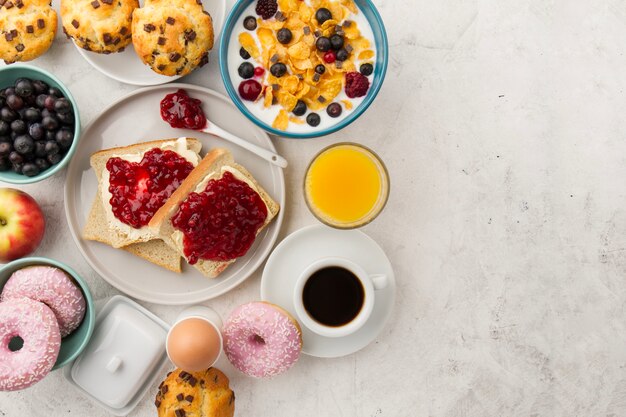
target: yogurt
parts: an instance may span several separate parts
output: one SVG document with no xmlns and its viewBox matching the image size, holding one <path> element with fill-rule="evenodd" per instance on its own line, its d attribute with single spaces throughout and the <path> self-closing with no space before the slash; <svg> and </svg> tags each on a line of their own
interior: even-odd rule
<svg viewBox="0 0 626 417">
<path fill-rule="evenodd" d="M 307 109 L 306 113 L 300 117 L 288 112 L 290 119 L 296 118 L 301 120 L 302 124 L 295 123 L 290 120 L 286 131 L 296 133 L 309 133 L 313 130 L 324 130 L 332 127 L 350 115 L 362 102 L 365 97 L 350 98 L 345 94 L 345 80 L 341 92 L 332 100 L 323 104 L 339 103 L 342 107 L 342 112 L 340 116 L 334 118 L 329 116 L 326 111 L 326 107 L 318 110 Z M 260 84 L 269 88 L 267 79 L 271 69 L 264 67 L 260 59 L 252 57 L 246 60 L 241 57 L 239 52 L 242 46 L 237 38 L 241 32 L 248 32 L 254 39 L 258 49 L 263 50 L 256 30 L 250 31 L 246 30 L 243 23 L 246 17 L 251 16 L 260 19 L 255 12 L 256 2 L 252 2 L 241 15 L 236 23 L 233 38 L 229 43 L 228 56 L 229 75 L 236 90 L 243 79 L 238 73 L 238 68 L 244 62 L 249 62 L 256 67 L 262 66 L 265 71 L 263 75 L 254 77 Z M 242 99 L 243 105 L 257 118 L 271 127 L 283 107 L 279 104 L 275 104 L 269 107 L 264 107 L 264 98 L 262 94 L 259 99 L 254 102 Z M 357 25 L 362 37 L 369 40 L 371 49 L 376 57 L 376 49 L 373 33 L 368 21 L 359 9 L 357 13 L 351 13 L 345 17 L 344 21 L 348 20 Z M 374 58 L 359 60 L 356 54 L 351 54 L 349 59 L 354 63 L 357 71 L 362 63 L 371 63 L 375 66 Z M 320 124 L 314 127 L 306 123 L 306 116 L 312 112 L 317 113 L 320 117 Z M 350 110 L 346 107 L 345 102 L 349 102 L 352 106 Z M 288 70 L 287 75 L 291 74 L 291 68 L 287 64 Z M 369 75 L 370 83 L 373 76 Z M 310 1 L 304 1 L 310 6 Z M 275 21 L 275 17 L 268 21 Z M 324 64 L 327 66 L 334 64 Z"/>
</svg>

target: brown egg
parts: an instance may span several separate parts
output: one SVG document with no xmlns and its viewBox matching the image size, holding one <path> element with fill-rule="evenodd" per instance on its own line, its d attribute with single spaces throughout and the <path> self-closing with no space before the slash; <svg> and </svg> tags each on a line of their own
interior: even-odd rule
<svg viewBox="0 0 626 417">
<path fill-rule="evenodd" d="M 221 340 L 218 332 L 213 325 L 203 319 L 195 318 L 188 318 L 175 325 L 171 330 L 167 340 L 167 350 L 169 358 L 177 367 L 190 372 L 204 370 L 212 366 L 220 355 L 221 347 Z"/>
</svg>

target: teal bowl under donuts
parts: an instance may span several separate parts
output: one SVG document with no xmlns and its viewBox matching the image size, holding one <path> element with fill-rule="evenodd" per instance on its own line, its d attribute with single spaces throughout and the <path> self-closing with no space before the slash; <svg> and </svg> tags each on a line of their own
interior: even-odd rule
<svg viewBox="0 0 626 417">
<path fill-rule="evenodd" d="M 55 364 L 53 370 L 63 367 L 75 359 L 83 350 L 86 346 L 94 330 L 95 318 L 95 309 L 92 297 L 86 282 L 69 266 L 60 262 L 48 258 L 38 257 L 29 257 L 13 261 L 5 265 L 0 268 L 0 293 L 8 280 L 13 273 L 24 268 L 34 266 L 48 266 L 57 268 L 63 271 L 71 277 L 84 296 L 86 306 L 85 315 L 79 327 L 67 336 L 61 339 L 61 344 L 58 356 Z"/>
</svg>

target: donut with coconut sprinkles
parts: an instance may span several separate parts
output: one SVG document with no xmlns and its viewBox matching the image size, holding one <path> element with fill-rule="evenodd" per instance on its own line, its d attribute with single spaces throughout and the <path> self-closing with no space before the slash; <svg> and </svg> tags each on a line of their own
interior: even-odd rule
<svg viewBox="0 0 626 417">
<path fill-rule="evenodd" d="M 291 368 L 299 358 L 302 346 L 302 336 L 300 327 L 296 320 L 287 312 L 278 306 L 264 302 L 254 302 L 238 306 L 231 314 L 223 327 L 224 350 L 230 362 L 238 369 L 247 375 L 259 378 L 276 376 Z"/>
<path fill-rule="evenodd" d="M 25 298 L 10 300 L 0 303 L 0 391 L 12 391 L 24 389 L 38 382 L 48 374 L 56 361 L 60 349 L 61 337 L 57 321 L 52 310 L 43 303 Z M 19 344 L 20 338 L 23 344 L 20 348 Z"/>
<path fill-rule="evenodd" d="M 61 337 L 65 337 L 75 330 L 81 323 L 85 315 L 86 305 L 84 297 L 81 291 L 64 271 L 54 267 L 44 266 L 33 266 L 24 268 L 14 272 L 6 283 L 0 297 L 0 301 L 24 297 L 44 303 L 53 311 L 58 321 Z"/>
</svg>

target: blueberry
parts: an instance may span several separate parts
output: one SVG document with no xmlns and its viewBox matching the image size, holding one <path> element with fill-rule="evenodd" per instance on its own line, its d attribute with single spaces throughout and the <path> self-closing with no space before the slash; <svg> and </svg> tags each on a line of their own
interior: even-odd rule
<svg viewBox="0 0 626 417">
<path fill-rule="evenodd" d="M 326 67 L 322 64 L 320 64 L 315 67 L 315 72 L 321 75 L 325 73 Z"/>
<path fill-rule="evenodd" d="M 28 162 L 23 165 L 22 169 L 22 173 L 27 176 L 29 177 L 33 177 L 39 174 L 40 170 L 38 166 L 33 162 Z"/>
<path fill-rule="evenodd" d="M 46 92 L 49 88 L 48 84 L 43 81 L 39 80 L 33 80 L 32 82 L 34 94 L 41 94 Z"/>
<path fill-rule="evenodd" d="M 41 124 L 39 123 L 34 123 L 29 126 L 28 132 L 31 137 L 35 140 L 38 141 L 44 139 L 45 135 L 45 130 Z"/>
<path fill-rule="evenodd" d="M 281 63 L 275 63 L 270 67 L 270 71 L 272 75 L 279 78 L 283 76 L 287 72 L 287 68 L 285 64 Z"/>
<path fill-rule="evenodd" d="M 45 129 L 49 131 L 52 131 L 58 129 L 59 125 L 58 121 L 54 116 L 50 115 L 51 116 L 47 116 L 42 119 L 42 124 Z"/>
<path fill-rule="evenodd" d="M 9 108 L 13 110 L 19 110 L 24 106 L 24 102 L 23 98 L 15 94 L 9 96 L 7 96 L 6 103 Z"/>
<path fill-rule="evenodd" d="M 67 149 L 72 145 L 73 139 L 73 132 L 66 128 L 63 128 L 56 132 L 56 141 L 59 146 L 63 149 Z"/>
<path fill-rule="evenodd" d="M 4 96 L 7 97 L 11 95 L 15 95 L 16 94 L 15 89 L 14 87 L 8 87 L 4 89 Z"/>
<path fill-rule="evenodd" d="M 70 125 L 74 123 L 75 119 L 74 120 L 74 115 L 71 111 L 67 113 L 59 113 L 56 115 L 58 120 L 62 123 L 66 125 Z"/>
<path fill-rule="evenodd" d="M 244 19 L 243 24 L 243 25 L 247 30 L 252 31 L 256 29 L 257 27 L 257 21 L 255 17 L 251 16 L 248 16 Z"/>
<path fill-rule="evenodd" d="M 46 159 L 42 158 L 36 158 L 34 161 L 37 166 L 40 170 L 42 172 L 46 170 L 50 167 L 50 164 Z"/>
<path fill-rule="evenodd" d="M 15 87 L 16 92 L 19 96 L 24 97 L 30 96 L 33 92 L 33 86 L 30 80 L 26 79 L 21 79 L 16 82 Z"/>
<path fill-rule="evenodd" d="M 48 154 L 47 159 L 50 164 L 55 165 L 59 163 L 63 158 L 63 157 L 60 153 L 56 153 L 56 154 L 49 155 Z"/>
<path fill-rule="evenodd" d="M 293 36 L 292 31 L 286 28 L 281 28 L 277 33 L 277 40 L 282 44 L 287 44 L 292 41 Z"/>
<path fill-rule="evenodd" d="M 36 102 L 36 96 L 32 94 L 23 98 L 26 105 L 30 106 L 34 106 Z"/>
<path fill-rule="evenodd" d="M 247 60 L 248 59 L 251 57 L 250 55 L 245 48 L 241 47 L 239 53 L 242 58 Z"/>
<path fill-rule="evenodd" d="M 22 174 L 23 162 L 19 162 L 21 163 L 13 163 L 12 165 L 12 169 L 15 173 L 20 174 Z"/>
<path fill-rule="evenodd" d="M 325 8 L 321 8 L 316 11 L 315 17 L 318 22 L 319 25 L 321 25 L 326 21 L 332 19 L 332 14 L 329 9 Z"/>
<path fill-rule="evenodd" d="M 254 75 L 254 67 L 251 63 L 247 62 L 243 62 L 238 68 L 238 73 L 241 78 L 246 79 L 252 78 Z"/>
<path fill-rule="evenodd" d="M 38 141 L 36 142 L 35 143 L 35 148 L 34 152 L 36 157 L 38 157 L 42 158 L 46 156 L 45 146 L 46 142 L 42 141 Z"/>
<path fill-rule="evenodd" d="M 67 113 L 71 111 L 72 109 L 71 103 L 65 98 L 60 98 L 55 101 L 54 108 L 54 110 L 58 113 Z"/>
<path fill-rule="evenodd" d="M 330 39 L 324 36 L 320 36 L 316 41 L 316 47 L 319 51 L 324 52 L 325 52 L 331 49 L 331 44 Z"/>
<path fill-rule="evenodd" d="M 349 55 L 349 54 L 346 49 L 341 48 L 343 49 L 338 50 L 336 54 L 336 60 L 339 61 L 344 61 L 348 59 Z"/>
<path fill-rule="evenodd" d="M 45 135 L 44 140 L 51 141 L 57 140 L 56 139 L 56 131 L 54 130 L 50 130 L 52 131 L 45 131 Z"/>
<path fill-rule="evenodd" d="M 340 104 L 338 103 L 332 103 L 327 106 L 326 110 L 328 115 L 333 118 L 336 118 L 340 116 L 342 112 L 342 108 Z"/>
<path fill-rule="evenodd" d="M 7 158 L 0 158 L 0 172 L 8 171 L 10 169 L 11 165 L 8 160 Z"/>
<path fill-rule="evenodd" d="M 28 135 L 19 135 L 15 140 L 13 145 L 15 149 L 19 154 L 24 155 L 32 153 L 35 149 L 35 141 Z"/>
<path fill-rule="evenodd" d="M 45 94 L 40 94 L 36 97 L 36 101 L 35 102 L 37 107 L 42 108 L 46 107 L 45 106 L 45 101 L 48 96 Z"/>
<path fill-rule="evenodd" d="M 2 136 L 6 135 L 10 133 L 10 125 L 6 121 L 0 120 L 0 136 Z"/>
<path fill-rule="evenodd" d="M 293 114 L 297 116 L 301 116 L 305 114 L 307 109 L 307 107 L 303 100 L 298 100 L 295 106 L 292 111 Z"/>
<path fill-rule="evenodd" d="M 50 95 L 44 100 L 44 106 L 47 110 L 52 111 L 56 110 L 55 109 L 56 98 L 54 96 Z"/>
<path fill-rule="evenodd" d="M 3 157 L 8 157 L 11 152 L 13 151 L 13 147 L 11 143 L 9 142 L 4 142 L 0 143 L 0 156 Z"/>
<path fill-rule="evenodd" d="M 45 151 L 47 155 L 51 155 L 56 154 L 60 152 L 60 148 L 56 141 L 47 141 L 45 144 Z"/>
<path fill-rule="evenodd" d="M 42 118 L 50 116 L 54 116 L 57 114 L 45 108 L 41 110 L 41 114 Z"/>
<path fill-rule="evenodd" d="M 36 122 L 40 120 L 41 120 L 41 112 L 39 109 L 32 107 L 29 108 L 24 111 L 24 119 L 29 122 Z"/>
<path fill-rule="evenodd" d="M 0 111 L 0 119 L 1 119 L 6 122 L 12 122 L 12 121 L 17 119 L 19 114 L 7 107 L 3 107 Z"/>
<path fill-rule="evenodd" d="M 27 129 L 27 125 L 26 124 L 23 120 L 17 119 L 13 121 L 12 121 L 10 126 L 12 131 L 19 134 L 25 133 Z"/>
<path fill-rule="evenodd" d="M 337 50 L 341 49 L 343 47 L 344 43 L 344 38 L 339 35 L 335 34 L 330 37 L 330 40 L 332 49 Z"/>
<path fill-rule="evenodd" d="M 14 150 L 9 155 L 9 161 L 13 164 L 17 164 L 25 162 L 23 156 Z"/>
<path fill-rule="evenodd" d="M 59 98 L 63 97 L 61 90 L 55 87 L 50 87 L 48 90 L 48 94 L 57 97 L 55 98 Z"/>
<path fill-rule="evenodd" d="M 311 113 L 306 117 L 306 121 L 310 126 L 315 127 L 319 125 L 321 120 L 319 115 L 316 113 Z"/>
<path fill-rule="evenodd" d="M 367 76 L 371 75 L 373 72 L 373 65 L 369 63 L 365 63 L 360 66 L 359 70 L 362 75 Z"/>
</svg>

